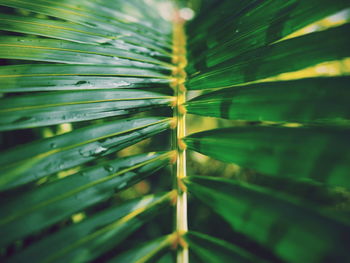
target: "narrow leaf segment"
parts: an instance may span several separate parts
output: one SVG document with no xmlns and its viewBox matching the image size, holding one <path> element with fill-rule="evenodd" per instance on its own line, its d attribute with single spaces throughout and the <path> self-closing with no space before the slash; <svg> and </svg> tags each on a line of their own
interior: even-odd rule
<svg viewBox="0 0 350 263">
<path fill-rule="evenodd" d="M 228 179 L 202 176 L 191 176 L 184 180 L 189 192 L 206 204 L 227 221 L 233 229 L 249 237 L 268 249 L 272 250 L 283 262 L 298 263 L 343 262 L 349 262 L 350 258 L 348 251 L 350 228 L 349 224 L 344 220 L 337 220 L 327 215 L 308 208 L 302 203 L 286 199 L 286 196 L 258 187 Z M 192 249 L 199 249 L 194 244 L 198 243 L 198 238 L 194 239 L 190 232 L 188 241 Z M 206 259 L 206 262 L 214 262 Z M 215 261 L 219 262 L 229 262 L 227 261 Z M 214 246 L 213 251 L 217 251 Z"/>
<path fill-rule="evenodd" d="M 10 189 L 36 180 L 49 175 L 90 161 L 111 153 L 115 152 L 161 132 L 167 129 L 170 124 L 170 118 L 152 118 L 148 118 L 126 119 L 84 127 L 62 135 L 33 142 L 1 153 L 0 158 L 1 172 L 3 175 L 0 180 L 0 189 Z"/>
<path fill-rule="evenodd" d="M 174 107 L 174 117 L 176 121 L 176 132 L 174 135 L 174 146 L 177 150 L 176 171 L 176 175 L 175 186 L 178 192 L 176 210 L 176 220 L 175 224 L 176 230 L 180 236 L 186 233 L 188 229 L 187 218 L 187 196 L 185 187 L 181 180 L 186 176 L 186 147 L 182 140 L 186 135 L 186 129 L 185 124 L 186 112 L 183 104 L 186 102 L 186 89 L 184 85 L 186 77 L 186 73 L 184 69 L 187 63 L 186 56 L 186 39 L 184 29 L 184 21 L 180 19 L 177 15 L 175 15 L 173 33 L 173 56 L 172 61 L 175 66 L 172 73 L 173 78 L 172 87 L 174 91 L 176 99 Z M 177 259 L 177 263 L 188 263 L 188 249 L 186 244 L 182 242 L 178 250 Z"/>
<path fill-rule="evenodd" d="M 175 191 L 171 192 L 148 196 L 128 202 L 122 205 L 112 207 L 103 211 L 88 219 L 76 224 L 73 224 L 66 228 L 36 243 L 12 257 L 8 262 L 43 262 L 47 263 L 60 262 L 87 262 L 96 258 L 121 242 L 154 216 L 164 211 L 168 205 L 170 200 L 174 199 Z"/>
<path fill-rule="evenodd" d="M 176 238 L 177 237 L 176 233 L 172 233 L 172 234 L 165 236 L 146 242 L 135 248 L 127 251 L 109 261 L 109 263 L 122 263 L 126 262 L 131 263 L 146 263 L 153 259 L 154 260 L 158 258 L 165 253 L 167 249 Z"/>
<path fill-rule="evenodd" d="M 295 179 L 310 180 L 331 186 L 337 186 L 350 188 L 350 183 L 348 179 L 350 158 L 348 153 L 349 145 L 348 140 L 350 132 L 349 128 L 329 127 L 301 127 L 297 128 L 289 127 L 255 126 L 257 127 L 237 127 L 218 129 L 192 134 L 185 139 L 188 148 L 222 161 L 235 163 L 243 167 L 248 167 L 260 173 L 274 176 L 287 177 Z"/>
<path fill-rule="evenodd" d="M 167 152 L 165 153 L 148 153 L 122 158 L 102 163 L 94 167 L 85 169 L 80 172 L 37 188 L 26 191 L 22 191 L 13 197 L 4 199 L 0 204 L 0 237 L 0 246 L 7 245 L 14 241 L 27 236 L 30 234 L 43 229 L 73 214 L 90 206 L 103 201 L 112 196 L 115 192 L 123 190 L 135 184 L 168 164 L 173 152 Z"/>
<path fill-rule="evenodd" d="M 246 251 L 239 247 L 227 242 L 205 234 L 197 232 L 190 231 L 186 234 L 185 238 L 191 248 L 191 257 L 193 254 L 197 258 L 203 261 L 199 262 L 213 263 L 224 262 L 247 263 L 268 263 L 264 259 L 256 257 L 253 253 Z"/>
</svg>

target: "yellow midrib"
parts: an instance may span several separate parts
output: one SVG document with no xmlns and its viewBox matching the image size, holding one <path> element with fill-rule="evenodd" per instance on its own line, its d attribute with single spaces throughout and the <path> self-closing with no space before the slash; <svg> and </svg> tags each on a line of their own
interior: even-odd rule
<svg viewBox="0 0 350 263">
<path fill-rule="evenodd" d="M 184 29 L 184 22 L 180 19 L 175 19 L 173 27 L 173 52 L 172 61 L 175 67 L 172 73 L 173 79 L 171 86 L 174 90 L 174 95 L 176 99 L 176 102 L 174 106 L 174 117 L 176 121 L 176 136 L 174 136 L 174 148 L 177 152 L 176 168 L 173 170 L 176 171 L 176 176 L 174 188 L 178 191 L 176 209 L 175 230 L 180 237 L 188 231 L 187 212 L 187 196 L 186 189 L 181 180 L 186 176 L 186 146 L 182 140 L 186 135 L 186 128 L 185 124 L 186 116 L 186 111 L 183 104 L 186 102 L 186 89 L 184 84 L 186 79 L 186 75 L 185 68 L 187 63 L 186 56 L 186 37 Z M 182 242 L 177 247 L 177 263 L 187 263 L 189 262 L 187 245 Z"/>
</svg>

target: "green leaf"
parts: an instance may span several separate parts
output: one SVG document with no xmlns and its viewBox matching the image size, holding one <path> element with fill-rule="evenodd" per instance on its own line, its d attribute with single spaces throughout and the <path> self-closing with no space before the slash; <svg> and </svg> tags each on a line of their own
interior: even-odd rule
<svg viewBox="0 0 350 263">
<path fill-rule="evenodd" d="M 0 0 L 0 5 L 24 9 L 37 13 L 47 15 L 66 20 L 87 26 L 99 29 L 116 37 L 124 39 L 130 43 L 141 44 L 146 47 L 152 48 L 156 50 L 164 50 L 164 47 L 168 49 L 171 45 L 165 40 L 162 41 L 162 37 L 155 38 L 151 32 L 151 34 L 147 33 L 154 30 L 146 30 L 146 28 L 141 29 L 138 22 L 136 26 L 132 26 L 125 21 L 121 22 L 116 19 L 121 12 L 115 11 L 112 16 L 102 11 L 102 15 L 100 10 L 106 10 L 99 4 L 95 4 L 91 1 L 85 1 L 78 6 L 76 1 L 67 1 L 63 2 L 59 1 L 37 0 L 34 2 L 27 0 Z M 116 10 L 118 6 L 115 2 L 112 10 Z M 139 9 L 132 5 L 132 9 Z M 147 24 L 147 20 L 143 22 Z"/>
<path fill-rule="evenodd" d="M 147 117 L 148 118 L 128 119 L 99 124 L 75 130 L 69 133 L 37 141 L 8 150 L 0 155 L 0 160 L 1 168 L 0 187 L 2 190 L 11 188 L 22 185 L 52 174 L 93 160 L 114 152 L 166 130 L 169 126 L 171 119 L 167 118 Z"/>
<path fill-rule="evenodd" d="M 215 263 L 224 262 L 250 263 L 257 262 L 267 262 L 263 260 L 256 257 L 252 254 L 242 249 L 227 242 L 198 232 L 191 231 L 186 233 L 185 239 L 189 245 L 191 253 L 201 259 L 201 262 Z"/>
<path fill-rule="evenodd" d="M 330 262 L 346 262 L 350 260 L 347 245 L 349 241 L 350 231 L 350 226 L 344 224 L 317 213 L 310 209 L 306 209 L 302 204 L 298 204 L 288 201 L 274 193 L 269 192 L 257 187 L 239 183 L 228 179 L 208 177 L 186 177 L 184 181 L 190 193 L 208 205 L 216 212 L 222 216 L 231 225 L 233 229 L 246 235 L 274 251 L 280 257 L 287 262 L 307 263 Z"/>
<path fill-rule="evenodd" d="M 129 187 L 140 181 L 168 164 L 173 153 L 169 153 L 150 153 L 127 157 L 109 161 L 81 171 L 75 174 L 42 186 L 3 197 L 0 206 L 0 234 L 2 237 L 0 240 L 0 246 L 4 246 L 14 241 L 45 228 L 55 223 L 68 217 L 74 213 L 92 205 L 104 201 L 116 192 Z"/>
<path fill-rule="evenodd" d="M 348 191 L 342 187 L 335 187 L 325 186 L 324 184 L 313 181 L 305 180 L 301 180 L 297 178 L 278 176 L 271 176 L 260 173 L 256 173 L 251 170 L 248 171 L 243 169 L 242 168 L 241 173 L 232 173 L 230 176 L 240 181 L 255 185 L 276 191 L 296 200 L 303 203 L 313 209 L 317 209 L 333 216 L 331 217 L 344 219 L 350 222 L 350 218 L 348 212 L 348 206 L 350 199 L 349 191 Z M 336 207 L 340 209 L 335 209 Z"/>
<path fill-rule="evenodd" d="M 202 56 L 193 56 L 191 63 L 195 65 L 196 70 L 204 69 L 203 65 L 214 65 L 227 60 L 243 53 L 249 50 L 272 43 L 320 19 L 324 18 L 350 6 L 349 1 L 338 0 L 334 0 L 284 1 L 278 4 L 273 0 L 266 1 L 222 1 L 214 8 L 209 8 L 200 14 L 195 21 L 195 25 L 189 26 L 189 30 L 193 36 L 190 40 L 191 46 L 193 51 L 206 47 L 207 49 Z"/>
<path fill-rule="evenodd" d="M 350 242 L 349 207 L 350 129 L 347 85 L 350 77 L 318 78 L 268 83 L 280 74 L 297 71 L 329 61 L 339 63 L 339 75 L 346 71 L 350 44 L 348 10 L 333 19 L 346 18 L 331 25 L 338 27 L 290 39 L 284 39 L 289 34 L 350 5 L 347 0 L 294 0 L 278 1 L 160 0 L 0 0 L 0 32 L 0 57 L 5 66 L 0 67 L 0 142 L 0 196 L 0 259 L 12 262 L 106 262 L 113 256 L 112 262 L 174 262 L 176 253 L 189 245 L 191 262 L 263 262 L 267 261 L 305 263 L 350 261 L 347 248 Z M 223 89 L 194 99 L 184 105 L 189 113 L 246 121 L 244 127 L 239 127 L 240 122 L 232 122 L 233 128 L 213 130 L 181 138 L 172 130 L 172 149 L 181 148 L 183 138 L 188 148 L 227 162 L 235 162 L 242 167 L 225 167 L 223 177 L 235 169 L 235 177 L 250 184 L 215 178 L 185 177 L 186 165 L 192 172 L 195 166 L 181 157 L 179 178 L 151 178 L 121 194 L 114 192 L 128 188 L 176 159 L 173 151 L 167 151 L 171 139 L 158 133 L 174 128 L 176 120 L 187 110 L 181 107 L 182 92 L 189 90 Z M 230 243 L 195 232 L 184 233 L 182 226 L 186 226 L 186 186 L 188 192 L 206 203 L 225 218 L 234 229 L 233 233 L 223 231 L 213 220 L 208 233 L 220 232 L 223 239 L 240 240 Z M 165 219 L 148 225 L 124 242 L 125 238 L 155 215 L 175 204 L 179 198 L 176 220 Z M 172 181 L 174 190 L 164 195 L 151 196 L 129 202 L 129 198 L 147 192 L 148 184 L 154 193 Z M 207 209 L 190 212 L 193 225 L 200 223 Z M 74 123 L 72 131 L 61 135 L 63 125 L 41 128 L 62 123 Z M 156 235 L 162 237 L 134 247 L 134 238 L 151 239 Z M 197 16 L 188 24 L 181 19 L 191 15 L 191 10 L 182 7 L 192 7 Z M 118 158 L 128 154 L 166 149 L 162 152 Z M 173 234 L 166 236 L 172 221 L 177 221 Z M 154 141 L 135 145 L 142 140 L 158 134 Z M 133 118 L 116 117 L 123 114 L 130 115 L 144 111 Z M 145 110 L 163 106 L 169 106 L 158 112 Z M 178 96 L 178 104 L 169 94 Z M 116 154 L 127 146 L 133 147 Z"/>
<path fill-rule="evenodd" d="M 346 121 L 350 119 L 350 107 L 346 100 L 350 95 L 350 91 L 348 87 L 350 83 L 350 77 L 337 77 L 333 78 L 315 78 L 290 81 L 263 83 L 225 89 L 219 91 L 206 94 L 195 98 L 188 102 L 186 106 L 188 113 L 230 119 L 235 119 L 255 121 L 274 121 L 297 122 L 335 122 Z"/>
<path fill-rule="evenodd" d="M 121 66 L 135 66 L 156 69 L 170 69 L 171 65 L 161 61 L 154 59 L 150 57 L 120 49 L 106 46 L 77 43 L 62 40 L 38 38 L 34 38 L 15 36 L 2 36 L 0 40 L 0 58 L 39 61 L 56 62 L 60 63 L 77 64 L 109 64 Z"/>
<path fill-rule="evenodd" d="M 207 65 L 209 68 L 193 74 L 187 83 L 188 89 L 206 89 L 227 87 L 246 82 L 254 81 L 277 75 L 281 73 L 290 72 L 305 68 L 322 62 L 341 59 L 350 56 L 350 40 L 347 36 L 350 31 L 350 24 L 345 25 L 330 29 L 321 32 L 317 32 L 292 39 L 287 40 L 253 50 L 240 55 L 223 63 L 213 66 Z"/>
<path fill-rule="evenodd" d="M 110 10 L 114 10 L 113 17 L 123 17 L 124 14 L 125 18 L 125 21 L 132 21 L 135 25 L 147 27 L 148 30 L 153 30 L 158 36 L 161 35 L 167 42 L 171 43 L 171 39 L 169 35 L 172 29 L 172 23 L 168 20 L 164 18 L 161 7 L 164 7 L 164 3 L 168 4 L 166 7 L 169 9 L 173 7 L 169 5 L 169 1 L 157 0 L 148 0 L 144 1 L 136 0 L 128 0 L 130 1 L 119 0 L 113 1 L 97 0 L 97 2 Z M 116 11 L 115 9 L 116 5 L 118 7 Z M 118 15 L 117 16 L 115 12 L 119 12 Z M 123 15 L 120 16 L 119 13 Z"/>
<path fill-rule="evenodd" d="M 16 32 L 37 35 L 67 40 L 75 42 L 91 44 L 105 43 L 109 43 L 117 37 L 114 36 L 101 34 L 101 31 L 95 28 L 77 24 L 65 22 L 46 19 L 34 17 L 12 15 L 0 13 L 0 26 L 1 30 L 12 32 Z"/>
<path fill-rule="evenodd" d="M 157 263 L 174 263 L 175 261 L 175 260 L 171 252 L 171 251 L 162 256 L 159 260 L 155 261 Z"/>
<path fill-rule="evenodd" d="M 103 118 L 134 113 L 161 106 L 170 105 L 172 97 L 157 93 L 134 90 L 110 90 L 88 91 L 46 93 L 11 97 L 1 100 L 0 111 L 0 130 L 9 130 L 43 126 L 71 122 L 76 122 Z"/>
<path fill-rule="evenodd" d="M 244 167 L 248 167 L 262 173 L 271 175 L 291 177 L 295 179 L 309 179 L 319 181 L 334 186 L 340 186 L 350 188 L 350 182 L 348 179 L 348 174 L 350 162 L 350 156 L 349 152 L 350 146 L 349 140 L 350 130 L 346 129 L 316 127 L 312 128 L 304 127 L 297 128 L 277 127 L 263 127 L 237 127 L 212 130 L 194 134 L 187 137 L 185 141 L 189 149 L 194 150 L 222 161 L 229 162 L 233 162 Z"/>
<path fill-rule="evenodd" d="M 108 261 L 108 263 L 141 263 L 152 262 L 166 252 L 166 250 L 174 241 L 176 237 L 176 234 L 169 234 L 171 235 L 164 236 L 147 242 L 127 251 Z"/>
<path fill-rule="evenodd" d="M 8 262 L 83 262 L 90 261 L 115 246 L 140 227 L 154 216 L 169 206 L 170 202 L 174 196 L 174 191 L 170 193 L 152 196 L 147 196 L 143 198 L 131 201 L 119 206 L 107 209 L 79 223 L 70 226 L 38 242 L 11 258 Z"/>
<path fill-rule="evenodd" d="M 79 65 L 57 64 L 31 64 L 25 65 L 4 66 L 0 67 L 0 79 L 1 83 L 0 92 L 20 92 L 35 91 L 64 90 L 109 89 L 120 88 L 142 88 L 159 85 L 165 85 L 170 83 L 170 78 L 159 71 L 134 67 L 126 67 L 111 65 Z"/>
<path fill-rule="evenodd" d="M 114 34 L 102 32 L 96 28 L 90 27 L 84 25 L 67 22 L 45 19 L 34 17 L 18 16 L 0 13 L 0 29 L 5 31 L 14 32 L 37 35 L 71 41 L 74 42 L 90 44 L 98 44 L 110 46 L 120 49 L 127 50 L 131 50 L 134 52 L 153 57 L 153 56 L 167 58 L 171 55 L 166 52 L 161 53 L 151 49 L 134 44 L 128 43 L 123 40 L 118 39 Z"/>
</svg>

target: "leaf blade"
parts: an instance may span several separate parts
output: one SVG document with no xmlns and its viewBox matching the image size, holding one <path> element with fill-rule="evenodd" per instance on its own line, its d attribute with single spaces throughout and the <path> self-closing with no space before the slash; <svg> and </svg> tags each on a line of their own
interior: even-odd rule
<svg viewBox="0 0 350 263">
<path fill-rule="evenodd" d="M 2 174 L 1 181 L 1 189 L 3 190 L 19 186 L 33 181 L 56 172 L 90 161 L 107 154 L 111 153 L 168 129 L 171 120 L 167 118 L 150 118 L 128 119 L 91 126 L 79 129 L 72 132 L 35 142 L 9 150 L 1 155 Z"/>
<path fill-rule="evenodd" d="M 187 83 L 188 89 L 208 89 L 228 87 L 246 82 L 255 81 L 287 72 L 291 72 L 311 66 L 322 62 L 341 59 L 350 56 L 349 49 L 346 47 L 350 45 L 350 41 L 346 36 L 350 29 L 350 23 L 345 25 L 323 31 L 310 34 L 276 43 L 272 45 L 263 47 L 244 53 L 239 56 L 212 67 L 210 66 L 206 69 L 201 71 L 198 76 L 193 75 Z"/>
<path fill-rule="evenodd" d="M 159 93 L 134 90 L 123 90 L 115 91 L 109 90 L 89 91 L 85 91 L 46 93 L 6 98 L 1 100 L 2 104 L 0 107 L 0 130 L 8 130 L 28 128 L 75 122 L 106 118 L 107 117 L 122 115 L 144 111 L 157 107 L 164 106 L 169 106 L 173 98 Z"/>
<path fill-rule="evenodd" d="M 209 262 L 213 263 L 222 262 L 228 262 L 233 261 L 238 263 L 261 262 L 267 262 L 262 259 L 257 258 L 252 254 L 232 244 L 214 237 L 206 235 L 202 233 L 192 231 L 186 232 L 185 238 L 189 245 L 192 253 L 193 253 L 204 262 Z"/>
<path fill-rule="evenodd" d="M 0 245 L 4 246 L 14 241 L 45 228 L 71 215 L 97 203 L 101 202 L 112 196 L 115 192 L 123 190 L 137 183 L 162 168 L 169 164 L 172 153 L 150 153 L 122 158 L 96 165 L 92 168 L 86 169 L 75 174 L 40 187 L 5 197 L 0 204 L 1 208 L 0 232 L 3 237 L 0 241 Z"/>
<path fill-rule="evenodd" d="M 275 176 L 281 176 L 292 177 L 296 179 L 310 179 L 334 186 L 350 187 L 347 172 L 349 168 L 349 146 L 346 139 L 349 135 L 349 129 L 308 127 L 291 128 L 283 127 L 258 127 L 238 127 L 212 130 L 190 135 L 184 140 L 190 150 L 194 150 L 225 162 L 233 162 L 244 167 L 248 167 L 262 173 Z"/>
<path fill-rule="evenodd" d="M 219 91 L 206 94 L 195 98 L 188 102 L 186 106 L 188 113 L 222 118 L 255 121 L 304 122 L 313 122 L 332 123 L 350 120 L 350 110 L 345 99 L 349 96 L 347 87 L 350 80 L 350 77 L 335 77 L 333 78 L 313 78 L 290 81 L 263 83 L 225 89 Z"/>
<path fill-rule="evenodd" d="M 108 65 L 82 65 L 60 64 L 31 64 L 25 65 L 4 66 L 0 67 L 0 79 L 2 84 L 0 88 L 2 92 L 18 92 L 37 91 L 60 90 L 110 89 L 119 88 L 148 88 L 151 86 L 164 86 L 170 83 L 170 78 L 162 72 L 155 70 L 133 67 L 127 67 Z"/>
<path fill-rule="evenodd" d="M 279 256 L 283 259 L 289 262 L 318 262 L 332 258 L 340 261 L 347 261 L 349 256 L 344 242 L 348 238 L 345 233 L 349 233 L 350 229 L 348 225 L 335 221 L 319 214 L 309 209 L 305 209 L 301 204 L 295 204 L 284 199 L 276 194 L 270 194 L 262 189 L 239 183 L 228 179 L 209 177 L 191 177 L 184 179 L 186 185 L 191 193 L 204 202 L 231 224 L 232 228 L 256 240 L 260 243 L 274 251 Z"/>
<path fill-rule="evenodd" d="M 6 31 L 42 36 L 64 40 L 81 43 L 108 46 L 112 46 L 124 50 L 132 50 L 137 53 L 145 55 L 159 57 L 163 59 L 165 58 L 169 59 L 169 53 L 161 50 L 156 51 L 149 48 L 140 46 L 121 40 L 116 36 L 109 33 L 105 34 L 96 28 L 90 27 L 84 25 L 53 20 L 34 17 L 19 16 L 0 13 L 0 29 Z"/>
<path fill-rule="evenodd" d="M 77 7 L 75 2 L 66 2 L 64 3 L 55 1 L 43 1 L 39 0 L 34 3 L 27 0 L 14 0 L 4 1 L 0 0 L 0 4 L 6 6 L 16 8 L 22 8 L 37 13 L 51 16 L 92 27 L 97 27 L 114 35 L 121 37 L 126 37 L 131 42 L 140 43 L 141 40 L 146 45 L 152 46 L 156 48 L 163 47 L 169 47 L 169 43 L 163 39 L 163 41 L 156 41 L 152 35 L 147 34 L 143 37 L 142 33 L 146 30 L 141 30 L 136 27 L 132 28 L 129 23 L 122 22 L 115 19 L 116 16 L 112 17 L 108 17 L 98 14 L 99 10 L 101 10 L 101 5 L 92 3 L 90 1 L 86 1 Z M 112 11 L 116 9 L 115 5 L 112 9 Z M 137 10 L 134 5 L 132 9 Z M 116 14 L 120 17 L 120 12 Z"/>
<path fill-rule="evenodd" d="M 125 262 L 132 263 L 143 263 L 150 262 L 150 260 L 154 260 L 159 257 L 166 252 L 166 249 L 171 245 L 175 238 L 175 234 L 169 234 L 171 235 L 164 236 L 147 242 L 141 245 L 131 249 L 114 258 L 113 258 L 107 262 L 112 263 L 121 263 Z"/>
<path fill-rule="evenodd" d="M 263 46 L 268 45 L 310 24 L 349 7 L 349 4 L 344 1 L 335 1 L 325 0 L 319 1 L 313 0 L 305 2 L 301 1 L 286 1 L 277 6 L 273 0 L 261 2 L 257 1 L 252 1 L 239 3 L 226 1 L 223 1 L 213 8 L 209 8 L 200 14 L 195 20 L 189 31 L 194 35 L 191 42 L 191 48 L 194 53 L 191 60 L 192 67 L 197 71 L 203 68 L 203 64 L 215 64 L 237 56 L 247 51 Z M 199 56 L 194 52 L 197 50 L 204 50 L 208 49 Z"/>
<path fill-rule="evenodd" d="M 57 233 L 39 242 L 11 258 L 8 262 L 25 262 L 29 259 L 39 262 L 61 262 L 63 261 L 70 262 L 91 260 L 120 242 L 150 219 L 154 215 L 160 212 L 169 205 L 170 200 L 174 197 L 174 192 L 169 193 L 154 195 L 131 201 L 121 206 L 110 208 L 98 214 L 79 223 L 72 225 Z"/>
<path fill-rule="evenodd" d="M 105 64 L 125 66 L 138 66 L 142 67 L 166 70 L 171 68 L 170 64 L 154 59 L 153 58 L 128 51 L 112 47 L 107 47 L 99 45 L 95 45 L 71 42 L 62 40 L 24 37 L 3 36 L 0 41 L 0 57 L 6 59 L 12 59 L 40 61 L 75 64 Z"/>
</svg>

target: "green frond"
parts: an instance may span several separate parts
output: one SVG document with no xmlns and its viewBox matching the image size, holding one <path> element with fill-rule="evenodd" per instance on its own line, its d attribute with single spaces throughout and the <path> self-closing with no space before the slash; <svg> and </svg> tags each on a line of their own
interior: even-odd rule
<svg viewBox="0 0 350 263">
<path fill-rule="evenodd" d="M 170 82 L 170 78 L 163 72 L 146 68 L 142 68 L 127 66 L 105 65 L 80 65 L 58 64 L 23 64 L 19 65 L 4 66 L 0 67 L 0 78 L 2 85 L 0 88 L 1 92 L 17 92 L 40 91 L 51 91 L 55 90 L 59 91 L 68 90 L 92 90 L 123 88 L 154 88 L 159 86 L 166 90 L 170 90 L 168 86 Z"/>
<path fill-rule="evenodd" d="M 139 228 L 146 222 L 169 205 L 169 202 L 172 197 L 171 193 L 152 196 L 147 196 L 137 200 L 133 200 L 120 206 L 109 208 L 97 214 L 90 218 L 69 226 L 63 230 L 44 239 L 38 242 L 34 245 L 13 257 L 9 262 L 28 262 L 28 260 L 38 262 L 81 262 L 93 259 L 122 241 Z"/>
<path fill-rule="evenodd" d="M 175 233 L 169 235 L 152 240 L 138 246 L 114 258 L 109 261 L 111 263 L 122 263 L 126 262 L 133 263 L 144 263 L 154 261 L 162 256 L 171 245 L 175 237 Z"/>
<path fill-rule="evenodd" d="M 0 241 L 2 246 L 45 228 L 71 215 L 97 203 L 105 201 L 118 191 L 125 189 L 135 184 L 168 164 L 170 158 L 169 153 L 149 153 L 129 157 L 121 158 L 103 163 L 87 169 L 82 170 L 77 173 L 44 185 L 37 189 L 33 189 L 19 193 L 1 206 L 0 232 L 3 237 Z"/>
<path fill-rule="evenodd" d="M 256 127 L 238 127 L 212 130 L 190 135 L 185 140 L 187 146 L 191 149 L 225 162 L 233 162 L 244 167 L 248 167 L 253 169 L 258 172 L 269 175 L 292 177 L 293 178 L 313 180 L 333 186 L 340 186 L 349 188 L 348 172 L 350 160 L 347 153 L 350 146 L 347 139 L 350 133 L 349 128 L 344 129 L 336 127 L 331 128 L 319 127 L 283 127 L 260 126 Z"/>
<path fill-rule="evenodd" d="M 169 128 L 170 122 L 169 118 L 155 118 L 150 117 L 146 118 L 129 119 L 118 121 L 114 121 L 101 124 L 96 124 L 57 136 L 37 141 L 11 149 L 1 154 L 1 160 L 0 158 L 2 176 L 0 182 L 0 189 L 8 189 L 22 185 L 63 170 L 88 162 L 100 157 L 117 151 L 134 144 L 144 139 L 159 133 Z"/>
<path fill-rule="evenodd" d="M 266 261 L 255 256 L 247 251 L 245 251 L 237 246 L 219 239 L 200 233 L 191 231 L 186 234 L 185 237 L 190 246 L 194 256 L 200 259 L 200 262 L 216 263 L 217 262 L 228 262 L 233 261 L 239 263 L 251 263 L 256 262 L 262 263 Z"/>
<path fill-rule="evenodd" d="M 246 1 L 213 0 L 0 0 L 0 262 L 194 263 L 257 262 L 295 263 L 350 262 L 347 249 L 350 233 L 350 179 L 350 108 L 349 104 L 350 64 L 350 2 L 345 0 L 252 0 Z"/>
<path fill-rule="evenodd" d="M 122 115 L 143 111 L 162 106 L 169 106 L 173 98 L 159 93 L 131 90 L 101 90 L 97 91 L 72 91 L 52 93 L 45 93 L 26 96 L 5 98 L 2 102 L 3 103 L 0 107 L 0 130 L 9 130 L 32 127 L 45 126 L 70 122 L 75 122 L 106 118 L 107 117 Z"/>
<path fill-rule="evenodd" d="M 346 242 L 350 229 L 348 224 L 328 217 L 309 208 L 302 203 L 293 202 L 293 200 L 288 200 L 284 196 L 272 191 L 222 178 L 206 177 L 187 177 L 185 182 L 190 192 L 203 202 L 210 206 L 216 212 L 229 222 L 232 228 L 237 231 L 241 232 L 272 250 L 277 255 L 282 259 L 288 262 L 320 262 L 325 258 L 340 262 L 349 260 L 347 252 Z"/>
</svg>

